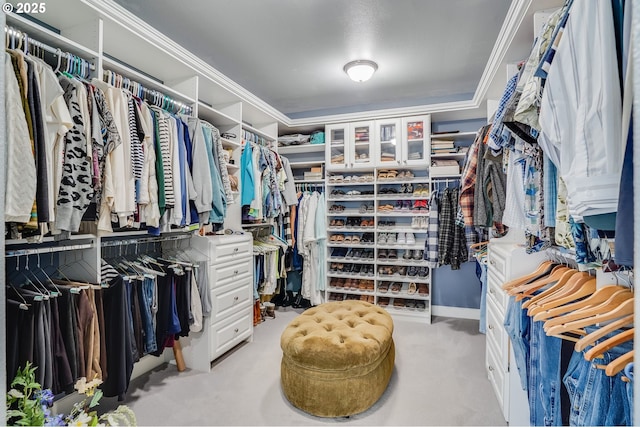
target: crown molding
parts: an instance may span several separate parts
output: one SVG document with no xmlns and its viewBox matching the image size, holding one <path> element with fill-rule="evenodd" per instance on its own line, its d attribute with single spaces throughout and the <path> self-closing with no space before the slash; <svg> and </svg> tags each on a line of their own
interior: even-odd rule
<svg viewBox="0 0 640 427">
<path fill-rule="evenodd" d="M 478 109 L 484 101 L 487 92 L 523 20 L 528 12 L 533 0 L 514 0 L 511 4 L 473 97 L 469 100 L 389 109 L 385 109 L 296 119 L 292 119 L 246 89 L 195 55 L 112 0 L 81 0 L 99 13 L 103 19 L 108 19 L 130 30 L 148 42 L 154 44 L 176 59 L 193 68 L 196 73 L 216 83 L 245 102 L 287 127 L 294 127 L 312 126 L 353 121 L 390 118 L 413 115 L 441 113 Z"/>
</svg>

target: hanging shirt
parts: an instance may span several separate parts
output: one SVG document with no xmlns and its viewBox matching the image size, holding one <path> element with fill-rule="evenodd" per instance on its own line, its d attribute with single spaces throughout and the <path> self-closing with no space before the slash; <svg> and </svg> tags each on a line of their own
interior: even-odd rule
<svg viewBox="0 0 640 427">
<path fill-rule="evenodd" d="M 36 172 L 35 161 L 24 111 L 18 83 L 11 60 L 10 55 L 5 55 L 5 101 L 6 123 L 7 152 L 5 202 L 5 221 L 25 223 L 30 220 L 31 210 L 36 192 Z"/>
<path fill-rule="evenodd" d="M 253 199 L 255 191 L 254 184 L 255 186 L 253 159 L 251 143 L 245 143 L 241 158 L 241 205 L 244 206 L 250 205 Z"/>
</svg>

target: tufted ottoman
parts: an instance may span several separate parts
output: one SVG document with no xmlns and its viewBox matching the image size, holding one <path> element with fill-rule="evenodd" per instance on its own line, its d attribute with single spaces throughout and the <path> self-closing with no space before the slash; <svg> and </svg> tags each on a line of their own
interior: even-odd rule
<svg viewBox="0 0 640 427">
<path fill-rule="evenodd" d="M 348 416 L 365 411 L 377 401 L 386 389 L 393 371 L 395 356 L 394 342 L 392 338 L 393 322 L 389 314 L 383 309 L 367 302 L 356 300 L 348 300 L 325 303 L 307 310 L 290 322 L 280 337 L 283 354 L 281 365 L 281 383 L 284 394 L 294 406 L 313 415 L 324 417 Z"/>
</svg>

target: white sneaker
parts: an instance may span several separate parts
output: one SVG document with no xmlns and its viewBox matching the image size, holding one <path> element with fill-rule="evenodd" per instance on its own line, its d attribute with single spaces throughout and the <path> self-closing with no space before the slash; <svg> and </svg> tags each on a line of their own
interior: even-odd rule
<svg viewBox="0 0 640 427">
<path fill-rule="evenodd" d="M 411 228 L 420 228 L 420 223 L 421 217 L 413 217 L 411 223 Z"/>
<path fill-rule="evenodd" d="M 407 245 L 412 245 L 416 244 L 416 242 L 415 237 L 413 233 L 406 233 L 405 240 L 405 241 Z"/>
<path fill-rule="evenodd" d="M 420 228 L 425 229 L 429 228 L 428 227 L 428 217 L 420 217 Z"/>
<path fill-rule="evenodd" d="M 397 239 L 396 240 L 397 244 L 406 244 L 407 242 L 405 233 L 398 233 Z M 408 233 L 406 234 L 410 234 L 412 233 Z"/>
</svg>

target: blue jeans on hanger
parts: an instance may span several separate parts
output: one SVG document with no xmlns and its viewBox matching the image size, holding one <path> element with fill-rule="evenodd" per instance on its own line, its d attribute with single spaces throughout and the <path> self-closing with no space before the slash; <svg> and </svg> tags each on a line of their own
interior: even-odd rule
<svg viewBox="0 0 640 427">
<path fill-rule="evenodd" d="M 634 404 L 633 406 L 634 401 L 633 399 L 634 377 L 633 372 L 634 362 L 631 362 L 625 367 L 624 372 L 625 376 L 629 379 L 629 381 L 626 386 L 627 394 L 629 405 L 629 417 L 630 425 L 634 425 L 633 420 Z"/>
<path fill-rule="evenodd" d="M 527 391 L 528 387 L 529 353 L 530 327 L 530 318 L 522 308 L 522 301 L 516 301 L 514 296 L 510 297 L 505 315 L 504 326 L 510 338 L 514 352 L 516 365 L 520 378 L 522 389 Z"/>
<path fill-rule="evenodd" d="M 157 350 L 157 346 L 155 332 L 155 326 L 153 320 L 152 307 L 154 304 L 155 278 L 153 275 L 145 274 L 142 282 L 139 288 L 139 300 L 143 303 L 143 307 L 141 307 L 141 312 L 144 331 L 144 338 L 145 352 L 146 354 L 154 352 Z"/>
<path fill-rule="evenodd" d="M 543 328 L 544 321 L 531 322 L 530 330 L 528 390 L 530 421 L 530 425 L 561 426 L 562 424 L 560 391 L 562 386 L 562 378 L 560 370 L 562 341 L 559 337 L 547 336 Z"/>
<path fill-rule="evenodd" d="M 563 380 L 569 394 L 571 404 L 570 425 L 575 426 L 614 425 L 631 425 L 631 407 L 625 383 L 621 379 L 621 372 L 612 377 L 606 376 L 604 369 L 596 368 L 595 363 L 606 365 L 623 354 L 633 349 L 633 342 L 626 342 L 603 354 L 602 358 L 590 362 L 585 359 L 583 352 L 575 352 L 571 360 Z M 614 331 L 596 342 L 601 342 L 618 333 Z M 590 333 L 597 329 L 596 327 L 587 327 L 585 332 Z"/>
</svg>

